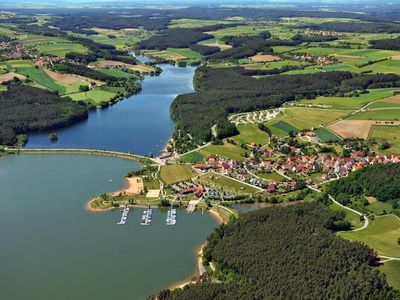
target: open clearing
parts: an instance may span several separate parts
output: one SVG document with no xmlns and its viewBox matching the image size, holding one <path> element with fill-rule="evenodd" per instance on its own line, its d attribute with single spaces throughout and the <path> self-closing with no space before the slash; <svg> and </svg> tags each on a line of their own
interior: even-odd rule
<svg viewBox="0 0 400 300">
<path fill-rule="evenodd" d="M 392 215 L 388 215 L 382 216 L 375 217 L 375 220 L 370 220 L 370 225 L 365 229 L 359 231 L 353 232 L 343 232 L 339 234 L 348 239 L 362 242 L 366 244 L 380 253 L 378 254 L 394 257 L 400 258 L 400 246 L 397 242 L 397 240 L 400 235 L 400 220 L 396 216 Z"/>
<path fill-rule="evenodd" d="M 248 58 L 251 60 L 257 62 L 271 62 L 275 61 L 280 60 L 280 57 L 272 55 L 256 55 Z"/>
<path fill-rule="evenodd" d="M 258 125 L 241 125 L 237 127 L 240 133 L 239 135 L 233 137 L 234 140 L 238 143 L 248 144 L 252 144 L 252 143 L 264 145 L 268 143 L 269 141 L 269 137 L 267 133 L 262 131 L 258 128 Z"/>
<path fill-rule="evenodd" d="M 359 120 L 378 120 L 382 121 L 384 120 L 391 121 L 400 120 L 400 107 L 397 108 L 393 107 L 394 108 L 384 109 L 377 109 L 364 111 L 353 115 L 349 117 L 350 119 Z"/>
<path fill-rule="evenodd" d="M 234 145 L 224 141 L 224 145 L 210 145 L 204 148 L 203 148 L 199 151 L 203 157 L 207 157 L 211 155 L 211 154 L 215 154 L 220 155 L 224 157 L 236 160 L 242 161 L 245 159 L 240 155 L 245 152 L 247 151 L 243 149 L 238 145 Z"/>
<path fill-rule="evenodd" d="M 189 179 L 197 175 L 196 174 L 196 173 L 192 171 L 191 166 L 185 165 L 166 165 L 161 167 L 160 174 L 161 179 L 167 184 L 170 184 L 178 182 Z"/>
</svg>

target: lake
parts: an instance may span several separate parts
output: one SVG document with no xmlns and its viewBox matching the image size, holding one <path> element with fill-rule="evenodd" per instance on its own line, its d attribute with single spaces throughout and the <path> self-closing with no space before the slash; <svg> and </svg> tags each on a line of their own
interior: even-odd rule
<svg viewBox="0 0 400 300">
<path fill-rule="evenodd" d="M 51 154 L 26 155 L 11 155 L 0 158 L 0 236 L 1 240 L 0 255 L 0 299 L 14 300 L 35 299 L 47 300 L 92 299 L 100 300 L 145 299 L 148 295 L 156 292 L 192 275 L 195 269 L 195 250 L 206 238 L 216 225 L 216 221 L 206 213 L 203 217 L 199 212 L 189 216 L 183 211 L 178 211 L 177 226 L 169 226 L 165 225 L 166 211 L 154 210 L 154 218 L 151 226 L 140 226 L 140 219 L 143 209 L 135 209 L 130 213 L 127 225 L 116 225 L 120 217 L 120 210 L 101 213 L 92 213 L 85 210 L 85 203 L 95 195 L 121 189 L 124 185 L 124 175 L 130 170 L 140 168 L 139 164 L 133 161 L 114 158 L 85 155 Z"/>
<path fill-rule="evenodd" d="M 29 141 L 25 147 L 29 148 L 83 148 L 102 149 L 135 153 L 143 155 L 160 153 L 172 135 L 174 128 L 174 124 L 170 116 L 170 106 L 173 100 L 178 94 L 187 93 L 193 91 L 193 78 L 195 67 L 188 67 L 184 68 L 166 64 L 161 64 L 163 71 L 159 76 L 146 76 L 142 83 L 142 91 L 138 94 L 130 97 L 108 108 L 90 112 L 88 119 L 57 131 L 59 141 L 55 142 L 48 141 L 48 132 L 29 134 Z M 147 60 L 142 56 L 140 60 Z"/>
</svg>

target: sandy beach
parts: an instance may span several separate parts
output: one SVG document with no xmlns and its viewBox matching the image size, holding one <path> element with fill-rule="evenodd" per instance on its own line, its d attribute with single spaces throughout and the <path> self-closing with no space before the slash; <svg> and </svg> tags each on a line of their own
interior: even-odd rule
<svg viewBox="0 0 400 300">
<path fill-rule="evenodd" d="M 127 183 L 127 187 L 125 189 L 118 191 L 112 193 L 112 195 L 117 195 L 121 193 L 125 195 L 136 195 L 141 194 L 144 190 L 144 183 L 142 178 L 140 177 L 135 177 L 127 178 L 129 177 L 125 178 L 125 179 Z"/>
<path fill-rule="evenodd" d="M 225 223 L 221 216 L 216 212 L 212 210 L 207 210 L 208 213 L 217 220 L 218 224 L 223 224 Z"/>
</svg>

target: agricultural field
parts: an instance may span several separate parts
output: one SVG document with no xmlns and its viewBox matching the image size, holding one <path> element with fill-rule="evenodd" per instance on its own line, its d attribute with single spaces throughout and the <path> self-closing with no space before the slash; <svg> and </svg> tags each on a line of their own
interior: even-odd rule
<svg viewBox="0 0 400 300">
<path fill-rule="evenodd" d="M 272 127 L 274 127 L 281 131 L 282 131 L 288 134 L 291 132 L 296 133 L 300 130 L 299 129 L 289 124 L 284 121 L 283 121 L 280 120 L 273 124 L 272 123 Z"/>
<path fill-rule="evenodd" d="M 198 181 L 206 186 L 211 187 L 218 187 L 226 191 L 238 194 L 251 194 L 256 192 L 260 190 L 238 181 L 222 175 L 214 173 L 207 173 L 198 177 Z"/>
<path fill-rule="evenodd" d="M 308 105 L 322 108 L 326 108 L 346 110 L 355 110 L 361 108 L 370 102 L 389 97 L 393 96 L 394 92 L 400 90 L 397 88 L 385 88 L 383 89 L 371 89 L 367 94 L 362 94 L 358 97 L 319 97 L 315 99 L 307 100 L 302 100 L 294 103 L 301 105 Z"/>
<path fill-rule="evenodd" d="M 101 73 L 119 78 L 129 78 L 138 79 L 138 76 L 134 74 L 126 72 L 122 70 L 118 69 L 113 69 L 97 68 L 96 70 L 101 72 Z"/>
<path fill-rule="evenodd" d="M 197 52 L 187 48 L 168 48 L 168 49 L 161 51 L 148 51 L 143 54 L 155 57 L 156 57 L 167 60 L 178 61 L 185 61 L 189 62 L 196 61 L 200 60 L 202 58 L 201 54 Z"/>
<path fill-rule="evenodd" d="M 322 126 L 327 123 L 331 122 L 342 117 L 348 113 L 347 111 L 326 109 L 317 109 L 297 107 L 290 107 L 284 109 L 285 116 L 279 119 L 289 124 L 298 129 L 310 129 Z"/>
<path fill-rule="evenodd" d="M 382 120 L 395 121 L 400 120 L 400 108 L 390 108 L 388 109 L 377 109 L 364 111 L 353 115 L 349 117 L 349 119 L 358 120 Z"/>
<path fill-rule="evenodd" d="M 61 57 L 70 52 L 87 53 L 88 49 L 78 43 L 74 43 L 62 38 L 56 37 L 50 37 L 38 35 L 33 35 L 29 34 L 27 35 L 19 36 L 21 44 L 26 46 L 35 48 L 42 54 L 48 55 L 61 56 Z"/>
<path fill-rule="evenodd" d="M 36 83 L 52 91 L 56 91 L 60 93 L 60 94 L 64 94 L 65 92 L 65 87 L 59 84 L 48 75 L 43 69 L 37 68 L 24 68 L 20 67 L 22 68 L 16 68 L 16 72 L 25 76 L 29 78 L 35 82 Z"/>
<path fill-rule="evenodd" d="M 340 233 L 341 236 L 348 239 L 362 242 L 366 244 L 380 253 L 378 254 L 395 257 L 400 257 L 400 246 L 397 242 L 398 238 L 400 235 L 400 222 L 399 218 L 394 215 L 386 215 L 382 216 L 375 217 L 375 220 L 370 220 L 370 225 L 365 229 L 359 231 L 353 232 L 344 232 Z"/>
<path fill-rule="evenodd" d="M 196 173 L 192 171 L 192 170 L 191 166 L 187 165 L 166 165 L 161 167 L 160 174 L 160 178 L 167 184 L 171 184 L 189 179 L 197 175 L 196 174 Z"/>
<path fill-rule="evenodd" d="M 393 153 L 400 153 L 400 126 L 372 126 L 368 136 L 369 139 L 374 139 L 382 143 L 383 142 L 389 142 L 391 146 L 390 148 L 384 151 L 384 152 Z"/>
<path fill-rule="evenodd" d="M 375 73 L 387 73 L 400 74 L 400 60 L 388 59 L 389 60 L 380 61 L 366 66 L 361 68 L 362 71 L 371 71 Z"/>
</svg>

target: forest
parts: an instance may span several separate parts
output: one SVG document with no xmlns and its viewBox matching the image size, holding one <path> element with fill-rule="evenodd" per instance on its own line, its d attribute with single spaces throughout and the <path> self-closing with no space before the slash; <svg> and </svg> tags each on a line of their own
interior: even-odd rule
<svg viewBox="0 0 400 300">
<path fill-rule="evenodd" d="M 71 101 L 60 97 L 56 94 L 42 89 L 17 84 L 9 85 L 8 90 L 0 93 L 0 144 L 7 145 L 12 145 L 16 143 L 16 135 L 33 131 L 55 129 L 69 125 L 73 123 L 88 118 L 88 108 L 84 103 Z"/>
<path fill-rule="evenodd" d="M 341 94 L 356 90 L 363 90 L 369 88 L 400 86 L 400 76 L 388 74 L 366 75 L 353 75 L 349 72 L 327 72 L 315 74 L 270 76 L 258 79 L 248 76 L 257 71 L 246 71 L 240 68 L 212 68 L 204 66 L 196 70 L 194 81 L 196 92 L 180 95 L 173 101 L 171 108 L 171 114 L 176 123 L 176 129 L 182 132 L 189 132 L 196 142 L 209 141 L 211 137 L 210 128 L 217 123 L 218 138 L 225 138 L 236 134 L 237 130 L 226 118 L 231 113 L 237 113 L 278 107 L 285 102 L 307 98 L 312 99 L 320 95 L 327 96 Z"/>
<path fill-rule="evenodd" d="M 316 25 L 310 25 L 305 26 L 302 28 L 307 28 L 315 30 L 323 30 L 343 32 L 371 33 L 393 33 L 400 32 L 400 24 L 395 23 L 375 22 L 326 22 Z"/>
<path fill-rule="evenodd" d="M 337 236 L 329 229 L 338 215 L 320 204 L 310 203 L 294 206 L 267 208 L 244 214 L 236 220 L 216 228 L 208 238 L 208 244 L 205 249 L 203 258 L 206 263 L 212 261 L 216 267 L 215 276 L 220 282 L 215 284 L 207 275 L 196 284 L 172 291 L 166 289 L 149 298 L 163 300 L 194 299 L 341 299 L 398 299 L 400 293 L 389 286 L 384 276 L 373 267 L 378 263 L 373 250 L 362 244 L 345 240 Z"/>
<path fill-rule="evenodd" d="M 372 43 L 373 48 L 387 50 L 400 50 L 400 38 L 395 38 L 397 39 L 383 39 L 370 41 L 371 45 Z"/>
<path fill-rule="evenodd" d="M 386 202 L 393 200 L 400 199 L 400 164 L 396 164 L 377 164 L 368 166 L 349 174 L 349 176 L 336 181 L 331 182 L 329 185 L 328 192 L 339 199 L 344 199 L 346 198 L 338 195 L 344 194 L 349 198 L 353 196 L 362 195 L 371 196 L 381 201 Z"/>
</svg>

